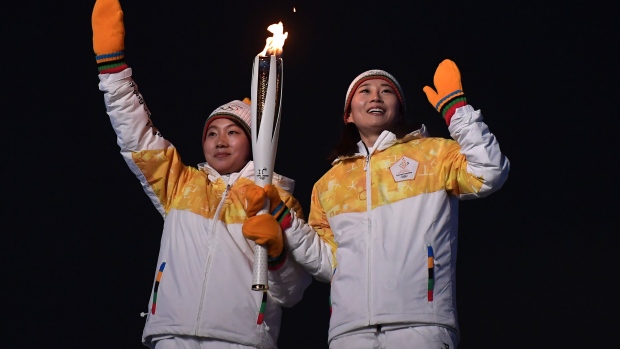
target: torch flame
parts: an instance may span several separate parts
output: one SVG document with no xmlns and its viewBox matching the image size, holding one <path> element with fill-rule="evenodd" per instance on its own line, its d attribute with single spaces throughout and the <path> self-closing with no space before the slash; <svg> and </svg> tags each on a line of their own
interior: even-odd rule
<svg viewBox="0 0 620 349">
<path fill-rule="evenodd" d="M 267 30 L 274 34 L 273 36 L 266 39 L 266 45 L 263 51 L 258 55 L 264 57 L 268 55 L 280 55 L 285 41 L 288 36 L 288 32 L 283 33 L 283 26 L 281 21 L 277 24 L 273 24 L 268 27 Z"/>
</svg>

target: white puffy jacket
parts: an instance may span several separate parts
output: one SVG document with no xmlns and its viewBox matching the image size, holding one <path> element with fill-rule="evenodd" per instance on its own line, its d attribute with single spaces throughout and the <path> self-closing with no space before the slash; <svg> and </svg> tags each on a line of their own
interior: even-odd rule
<svg viewBox="0 0 620 349">
<path fill-rule="evenodd" d="M 392 132 L 383 131 L 372 148 L 367 149 L 361 141 L 357 155 L 336 159 L 331 169 L 314 185 L 308 225 L 297 219 L 286 232 L 288 247 L 297 261 L 320 280 L 331 282 L 332 315 L 330 321 L 329 340 L 345 333 L 381 324 L 387 326 L 436 325 L 448 327 L 458 332 L 457 312 L 455 297 L 455 271 L 457 250 L 458 206 L 459 199 L 472 199 L 486 196 L 500 188 L 508 177 L 509 161 L 501 152 L 497 140 L 483 121 L 480 112 L 467 105 L 457 109 L 448 128 L 453 139 L 428 138 L 424 127 L 399 140 Z"/>
</svg>

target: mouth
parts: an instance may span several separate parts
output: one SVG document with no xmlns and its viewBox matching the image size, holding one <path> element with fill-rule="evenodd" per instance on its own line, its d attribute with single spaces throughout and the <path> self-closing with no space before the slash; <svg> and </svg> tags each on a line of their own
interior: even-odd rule
<svg viewBox="0 0 620 349">
<path fill-rule="evenodd" d="M 375 107 L 367 110 L 367 113 L 375 115 L 383 115 L 385 113 L 385 109 L 380 108 L 376 107 Z"/>
<path fill-rule="evenodd" d="M 228 153 L 217 153 L 213 156 L 216 158 L 223 158 L 229 155 Z"/>
</svg>

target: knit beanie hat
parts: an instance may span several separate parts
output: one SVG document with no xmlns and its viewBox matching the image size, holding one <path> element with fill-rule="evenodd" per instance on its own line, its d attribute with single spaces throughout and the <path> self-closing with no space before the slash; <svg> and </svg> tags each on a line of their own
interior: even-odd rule
<svg viewBox="0 0 620 349">
<path fill-rule="evenodd" d="M 207 130 L 211 122 L 217 119 L 226 118 L 235 122 L 241 126 L 249 139 L 251 140 L 251 107 L 249 98 L 245 98 L 243 101 L 235 100 L 225 104 L 217 108 L 211 113 L 207 119 L 203 130 L 202 143 L 204 144 Z"/>
<path fill-rule="evenodd" d="M 392 75 L 387 72 L 382 70 L 375 69 L 373 70 L 369 70 L 357 76 L 350 85 L 348 89 L 345 101 L 344 114 L 344 120 L 345 124 L 348 116 L 351 102 L 354 93 L 359 86 L 365 81 L 371 79 L 381 79 L 387 82 L 394 90 L 400 103 L 401 110 L 403 115 L 405 114 L 406 108 L 403 91 L 399 83 Z"/>
</svg>

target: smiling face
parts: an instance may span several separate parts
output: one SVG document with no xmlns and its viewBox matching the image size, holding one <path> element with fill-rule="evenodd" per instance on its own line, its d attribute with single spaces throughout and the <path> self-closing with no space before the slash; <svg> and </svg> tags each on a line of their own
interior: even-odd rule
<svg viewBox="0 0 620 349">
<path fill-rule="evenodd" d="M 203 150 L 207 163 L 220 174 L 227 174 L 240 171 L 249 161 L 251 152 L 250 141 L 241 127 L 233 121 L 227 118 L 219 118 L 212 121 L 205 132 L 206 136 L 203 145 Z"/>
<path fill-rule="evenodd" d="M 391 84 L 384 80 L 376 78 L 363 81 L 354 92 L 350 105 L 350 110 L 345 120 L 348 123 L 354 123 L 359 131 L 361 138 L 367 146 L 373 146 L 377 138 L 385 130 L 389 130 L 401 118 L 400 103 L 395 91 Z"/>
</svg>

